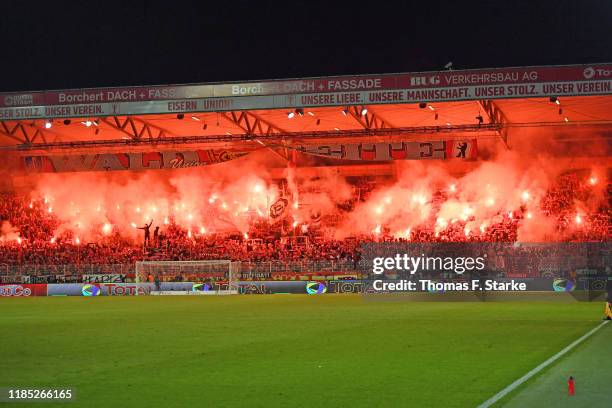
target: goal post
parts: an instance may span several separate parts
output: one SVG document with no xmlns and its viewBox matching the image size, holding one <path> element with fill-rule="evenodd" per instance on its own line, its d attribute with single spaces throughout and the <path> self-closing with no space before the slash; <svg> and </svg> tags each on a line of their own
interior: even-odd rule
<svg viewBox="0 0 612 408">
<path fill-rule="evenodd" d="M 238 293 L 238 281 L 240 277 L 240 262 L 236 262 L 228 260 L 204 260 L 200 261 L 138 261 L 135 265 L 135 279 L 137 283 L 155 281 L 156 276 L 160 283 L 167 282 L 192 282 L 195 284 L 204 284 L 201 287 L 209 289 L 213 291 L 229 293 Z"/>
</svg>

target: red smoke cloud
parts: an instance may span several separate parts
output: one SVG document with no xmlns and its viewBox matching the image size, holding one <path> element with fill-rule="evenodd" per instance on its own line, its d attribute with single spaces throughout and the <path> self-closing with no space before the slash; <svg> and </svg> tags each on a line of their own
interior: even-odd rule
<svg viewBox="0 0 612 408">
<path fill-rule="evenodd" d="M 251 223 L 268 220 L 269 206 L 284 194 L 290 201 L 287 215 L 291 224 L 306 230 L 314 217 L 333 220 L 333 227 L 325 230 L 326 234 L 338 238 L 357 235 L 379 236 L 385 232 L 396 237 L 411 238 L 414 229 L 430 226 L 438 234 L 455 225 L 462 225 L 466 236 L 480 234 L 506 218 L 523 217 L 519 224 L 518 239 L 525 241 L 564 239 L 556 234 L 558 219 L 542 211 L 542 201 L 558 176 L 568 168 L 567 161 L 535 154 L 548 151 L 530 141 L 510 151 L 503 148 L 489 151 L 490 160 L 469 164 L 469 168 L 460 168 L 446 162 L 398 161 L 396 180 L 376 188 L 365 202 L 358 202 L 349 214 L 337 208 L 351 198 L 352 188 L 344 179 L 329 169 L 318 170 L 316 177 L 303 178 L 299 169 L 287 166 L 282 176 L 284 183 L 270 175 L 271 162 L 261 154 L 214 166 L 174 171 L 153 171 L 142 173 L 88 173 L 39 176 L 31 195 L 31 200 L 40 200 L 46 210 L 62 222 L 55 235 L 68 231 L 81 240 L 95 240 L 116 233 L 126 237 L 138 237 L 142 232 L 134 228 L 153 220 L 155 225 L 163 227 L 172 221 L 194 235 L 223 231 L 230 231 L 248 234 Z M 606 168 L 593 168 L 588 180 L 594 190 L 587 200 L 575 200 L 567 204 L 570 211 L 576 214 L 575 227 L 580 228 L 589 223 L 588 215 L 607 205 Z M 4 226 L 2 236 L 15 239 L 15 228 Z"/>
</svg>

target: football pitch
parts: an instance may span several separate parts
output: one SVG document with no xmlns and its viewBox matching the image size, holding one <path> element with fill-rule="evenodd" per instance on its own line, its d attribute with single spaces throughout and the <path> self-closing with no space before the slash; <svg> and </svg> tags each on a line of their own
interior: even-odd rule
<svg viewBox="0 0 612 408">
<path fill-rule="evenodd" d="M 38 403 L 34 406 L 101 407 L 209 406 L 213 407 L 328 406 L 476 407 L 602 322 L 602 302 L 443 302 L 367 301 L 360 295 L 254 295 L 242 296 L 94 297 L 0 298 L 0 387 L 39 388 L 70 387 L 76 390 L 76 400 L 69 403 Z M 555 407 L 598 406 L 598 401 L 612 401 L 609 379 L 612 372 L 611 323 L 501 401 L 498 406 L 547 406 L 545 401 L 553 401 Z M 566 397 L 566 375 L 577 376 L 577 397 Z M 4 406 L 25 407 L 28 403 L 0 403 Z M 590 385 L 597 393 L 580 393 Z M 598 381 L 608 387 L 595 387 Z"/>
</svg>

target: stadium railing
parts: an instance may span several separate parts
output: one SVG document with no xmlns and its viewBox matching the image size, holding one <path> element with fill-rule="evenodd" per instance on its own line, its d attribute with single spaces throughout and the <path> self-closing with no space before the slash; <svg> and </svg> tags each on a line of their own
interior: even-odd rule
<svg viewBox="0 0 612 408">
<path fill-rule="evenodd" d="M 91 274 L 91 275 L 114 274 L 126 274 L 133 273 L 134 269 L 134 265 L 126 264 L 76 264 L 50 265 L 8 265 L 4 264 L 0 266 L 0 282 L 6 282 L 8 277 L 31 276 L 48 276 L 52 275 L 61 276 L 78 276 Z"/>
<path fill-rule="evenodd" d="M 1 264 L 0 269 L 0 283 L 27 283 L 23 280 L 29 280 L 38 277 L 52 277 L 58 280 L 62 278 L 78 277 L 85 275 L 123 274 L 128 275 L 134 273 L 135 264 L 76 264 L 54 265 L 11 265 Z M 270 273 L 287 273 L 304 274 L 316 272 L 331 273 L 354 272 L 360 268 L 362 262 L 343 260 L 296 260 L 292 261 L 275 261 L 241 262 L 241 273 L 265 274 Z"/>
<path fill-rule="evenodd" d="M 348 272 L 357 270 L 361 266 L 360 262 L 345 260 L 300 260 L 296 261 L 274 261 L 252 262 L 241 262 L 241 273 L 262 273 L 285 272 L 305 273 L 314 272 Z"/>
</svg>

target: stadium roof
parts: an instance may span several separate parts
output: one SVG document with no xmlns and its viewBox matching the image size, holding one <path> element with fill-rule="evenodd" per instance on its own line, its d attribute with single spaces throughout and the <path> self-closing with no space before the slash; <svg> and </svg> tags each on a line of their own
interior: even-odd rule
<svg viewBox="0 0 612 408">
<path fill-rule="evenodd" d="M 445 139 L 459 137 L 498 138 L 505 140 L 508 130 L 524 127 L 561 127 L 577 131 L 595 127 L 610 132 L 612 128 L 612 64 L 509 68 L 296 79 L 235 83 L 80 89 L 0 94 L 0 149 L 21 152 L 77 151 L 94 149 L 99 152 L 122 151 L 142 151 L 155 146 L 239 146 L 243 150 L 297 144 L 315 144 L 332 140 L 352 141 L 403 140 L 443 133 Z"/>
</svg>

